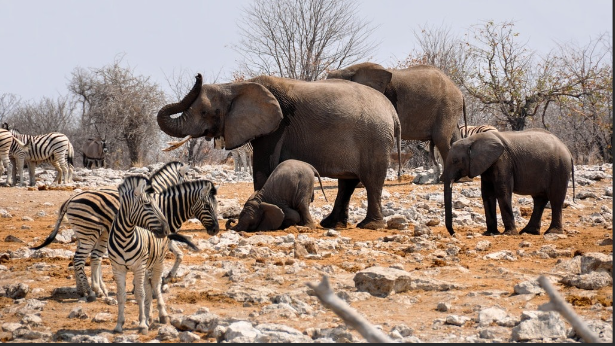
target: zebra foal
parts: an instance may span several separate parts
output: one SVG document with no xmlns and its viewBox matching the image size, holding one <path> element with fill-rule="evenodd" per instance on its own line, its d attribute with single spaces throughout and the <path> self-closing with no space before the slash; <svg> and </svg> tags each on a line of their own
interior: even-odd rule
<svg viewBox="0 0 615 346">
<path fill-rule="evenodd" d="M 122 333 L 125 320 L 126 292 L 126 276 L 129 271 L 134 272 L 135 294 L 139 310 L 139 332 L 143 334 L 148 332 L 152 298 L 156 294 L 160 323 L 166 324 L 169 320 L 164 301 L 160 291 L 164 257 L 168 248 L 170 229 L 166 218 L 153 199 L 147 191 L 150 184 L 149 179 L 144 175 L 127 176 L 118 188 L 120 205 L 110 229 L 108 250 L 114 278 L 117 286 L 118 314 L 116 327 L 113 332 Z M 146 227 L 142 229 L 139 225 Z"/>
</svg>

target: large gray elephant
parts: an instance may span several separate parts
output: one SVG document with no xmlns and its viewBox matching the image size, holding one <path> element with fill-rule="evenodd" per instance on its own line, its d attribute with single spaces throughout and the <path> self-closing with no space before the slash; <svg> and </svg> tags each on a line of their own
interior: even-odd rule
<svg viewBox="0 0 615 346">
<path fill-rule="evenodd" d="M 520 233 L 539 235 L 541 219 L 545 207 L 550 201 L 552 213 L 551 223 L 546 233 L 563 233 L 562 218 L 562 211 L 569 180 L 572 172 L 573 194 L 574 199 L 574 168 L 572 156 L 566 145 L 550 132 L 542 129 L 530 129 L 523 131 L 498 132 L 494 131 L 479 133 L 455 142 L 452 146 L 444 166 L 444 183 L 445 219 L 446 227 L 450 234 L 454 234 L 452 223 L 452 182 L 465 175 L 471 178 L 481 175 L 481 191 L 487 227 L 486 235 L 495 235 L 500 234 L 497 228 L 496 201 L 499 206 L 505 229 L 504 234 L 514 235 L 518 233 L 515 224 L 512 208 L 512 194 L 531 195 L 533 199 L 533 210 L 530 220 Z"/>
<path fill-rule="evenodd" d="M 332 212 L 319 223 L 323 228 L 347 227 L 349 202 L 357 184 L 361 181 L 366 188 L 368 200 L 367 215 L 356 227 L 374 229 L 386 227 L 381 208 L 381 196 L 390 156 L 393 151 L 396 137 L 398 152 L 401 146 L 399 119 L 392 104 L 380 93 L 371 88 L 359 84 L 341 80 L 326 80 L 310 82 L 269 76 L 260 76 L 244 82 L 202 85 L 202 77 L 198 73 L 194 87 L 180 102 L 166 105 L 159 111 L 157 118 L 160 129 L 172 137 L 204 137 L 208 140 L 222 137 L 226 150 L 232 150 L 251 140 L 253 147 L 253 168 L 254 190 L 260 190 L 278 163 L 290 159 L 295 159 L 309 163 L 317 169 L 322 177 L 338 178 L 338 191 Z M 171 115 L 181 113 L 177 118 Z"/>
<path fill-rule="evenodd" d="M 450 144 L 462 138 L 457 125 L 462 115 L 467 126 L 464 97 L 460 90 L 448 76 L 434 66 L 424 65 L 413 66 L 403 69 L 386 69 L 381 65 L 370 62 L 366 62 L 349 66 L 343 69 L 330 71 L 326 79 L 345 79 L 372 87 L 385 95 L 393 104 L 398 114 L 401 125 L 401 138 L 407 140 L 430 141 L 431 157 L 439 174 L 439 170 L 434 153 L 433 146 L 437 148 L 444 162 L 448 155 Z"/>
<path fill-rule="evenodd" d="M 237 223 L 231 229 L 235 231 L 261 231 L 283 229 L 296 225 L 309 227 L 313 229 L 316 225 L 309 211 L 309 205 L 314 199 L 314 177 L 317 177 L 323 194 L 325 194 L 319 173 L 312 165 L 298 160 L 290 159 L 280 163 L 271 174 L 262 188 L 254 192 L 246 202 L 238 218 Z M 227 222 L 227 230 L 232 221 Z"/>
</svg>

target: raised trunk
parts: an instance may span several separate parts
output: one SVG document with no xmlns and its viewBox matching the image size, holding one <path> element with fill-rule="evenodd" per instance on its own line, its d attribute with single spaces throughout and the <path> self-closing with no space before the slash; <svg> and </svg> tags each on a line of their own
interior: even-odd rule
<svg viewBox="0 0 615 346">
<path fill-rule="evenodd" d="M 171 118 L 171 115 L 186 111 L 195 100 L 196 100 L 200 93 L 202 85 L 202 77 L 200 73 L 195 76 L 196 81 L 190 92 L 179 102 L 166 105 L 160 109 L 157 115 L 158 124 L 162 131 L 171 136 L 176 137 L 185 137 L 185 130 L 182 125 L 183 124 L 182 117 L 175 118 Z"/>
<path fill-rule="evenodd" d="M 452 186 L 453 180 L 445 177 L 444 184 L 444 192 L 445 214 L 445 224 L 448 231 L 450 235 L 454 235 L 454 231 L 452 225 Z"/>
</svg>

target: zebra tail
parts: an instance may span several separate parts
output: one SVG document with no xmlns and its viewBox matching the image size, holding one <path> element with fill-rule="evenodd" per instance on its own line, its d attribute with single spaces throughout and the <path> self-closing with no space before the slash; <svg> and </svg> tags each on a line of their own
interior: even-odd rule
<svg viewBox="0 0 615 346">
<path fill-rule="evenodd" d="M 46 246 L 53 242 L 59 230 L 60 226 L 67 211 L 69 202 L 72 200 L 72 196 L 62 204 L 58 213 L 58 218 L 55 225 L 54 229 L 49 235 L 46 239 L 41 245 L 29 248 L 32 250 L 37 250 Z"/>
<path fill-rule="evenodd" d="M 172 233 L 167 236 L 169 239 L 187 244 L 193 251 L 200 251 L 200 249 L 190 240 L 184 236 L 178 233 Z"/>
</svg>

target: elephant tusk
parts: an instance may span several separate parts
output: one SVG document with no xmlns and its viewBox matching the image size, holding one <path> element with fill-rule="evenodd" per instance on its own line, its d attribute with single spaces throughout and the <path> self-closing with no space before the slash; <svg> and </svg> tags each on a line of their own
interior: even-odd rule
<svg viewBox="0 0 615 346">
<path fill-rule="evenodd" d="M 190 134 L 183 139 L 179 141 L 171 141 L 166 143 L 169 144 L 169 147 L 161 150 L 165 151 L 171 151 L 176 149 L 180 147 L 193 137 Z"/>
</svg>

